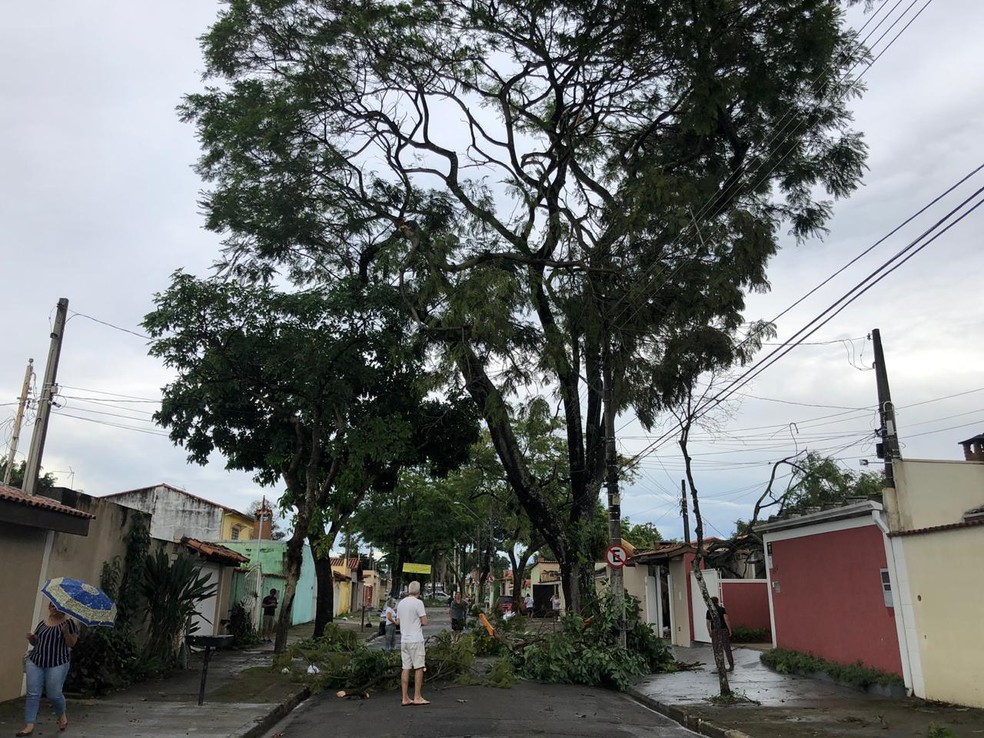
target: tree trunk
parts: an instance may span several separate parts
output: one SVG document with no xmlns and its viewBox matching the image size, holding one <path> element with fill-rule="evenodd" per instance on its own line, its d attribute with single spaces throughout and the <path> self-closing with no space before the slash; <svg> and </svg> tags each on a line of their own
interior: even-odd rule
<svg viewBox="0 0 984 738">
<path fill-rule="evenodd" d="M 333 621 L 334 611 L 334 581 L 330 555 L 326 553 L 315 556 L 314 561 L 317 584 L 316 609 L 313 637 L 318 638 L 323 635 L 326 625 Z M 314 542 L 311 542 L 312 549 L 316 548 Z"/>
<path fill-rule="evenodd" d="M 714 630 L 722 625 L 716 608 L 711 601 L 702 572 L 702 564 L 704 557 L 702 516 L 700 510 L 698 494 L 692 472 L 691 459 L 688 452 L 688 440 L 692 414 L 683 425 L 679 443 L 684 458 L 686 478 L 690 489 L 693 513 L 695 522 L 696 552 L 692 566 L 704 603 L 711 616 L 711 625 Z M 728 679 L 723 650 L 715 647 L 713 651 L 718 675 L 720 696 L 728 696 L 732 694 Z M 712 641 L 715 635 L 711 632 Z"/>
<path fill-rule="evenodd" d="M 280 613 L 276 631 L 276 635 L 274 651 L 281 654 L 286 646 L 287 632 L 292 622 L 292 608 L 302 563 L 306 524 L 302 526 L 299 515 L 293 534 L 287 544 L 285 559 L 285 580 L 284 589 L 280 603 Z"/>
<path fill-rule="evenodd" d="M 564 403 L 568 418 L 568 443 L 571 456 L 571 503 L 569 517 L 565 520 L 531 474 L 513 428 L 508 420 L 509 414 L 504 398 L 489 378 L 481 359 L 468 344 L 461 344 L 457 364 L 467 390 L 484 418 L 494 446 L 505 471 L 507 480 L 532 524 L 557 556 L 568 611 L 581 612 L 589 601 L 594 600 L 593 579 L 593 564 L 588 538 L 582 531 L 587 529 L 593 516 L 604 469 L 603 444 L 598 443 L 600 414 L 593 408 L 589 413 L 589 458 L 584 459 L 581 454 L 583 439 L 580 427 L 580 412 L 571 403 L 579 402 L 577 392 L 567 392 Z M 597 404 L 589 391 L 589 405 Z"/>
</svg>

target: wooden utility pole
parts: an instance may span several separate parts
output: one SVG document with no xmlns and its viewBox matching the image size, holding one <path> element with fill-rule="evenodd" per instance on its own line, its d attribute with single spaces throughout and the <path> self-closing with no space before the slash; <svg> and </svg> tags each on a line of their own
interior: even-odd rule
<svg viewBox="0 0 984 738">
<path fill-rule="evenodd" d="M 885 460 L 885 469 L 886 483 L 888 487 L 894 487 L 894 475 L 892 463 L 893 459 L 900 458 L 894 405 L 892 401 L 879 329 L 872 329 L 871 336 L 874 353 L 874 367 L 876 374 L 876 381 L 880 421 L 881 448 L 881 452 L 877 455 Z"/>
<path fill-rule="evenodd" d="M 3 479 L 3 485 L 9 485 L 10 483 L 23 419 L 28 398 L 28 393 L 31 379 L 33 375 L 33 359 L 29 359 L 28 364 L 26 369 L 17 411 L 15 417 L 9 451 Z"/>
<path fill-rule="evenodd" d="M 681 513 L 683 522 L 684 540 L 685 544 L 690 545 L 691 541 L 689 517 L 686 486 L 686 480 L 682 479 L 681 482 Z"/>
<path fill-rule="evenodd" d="M 56 388 L 55 381 L 69 302 L 67 298 L 60 298 L 57 305 L 53 331 L 50 335 L 51 339 L 44 380 L 39 401 L 39 405 L 26 466 L 25 475 L 22 490 L 27 494 L 33 494 L 39 476 L 52 403 Z"/>
<path fill-rule="evenodd" d="M 620 546 L 622 542 L 620 498 L 618 483 L 618 465 L 615 426 L 615 413 L 611 351 L 611 338 L 608 332 L 607 320 L 605 328 L 603 355 L 603 393 L 606 472 L 606 483 L 608 502 L 610 546 Z M 617 608 L 621 608 L 624 597 L 624 581 L 621 566 L 609 566 L 609 573 L 611 590 Z M 619 624 L 619 643 L 623 650 L 626 646 L 626 623 L 622 620 Z"/>
</svg>

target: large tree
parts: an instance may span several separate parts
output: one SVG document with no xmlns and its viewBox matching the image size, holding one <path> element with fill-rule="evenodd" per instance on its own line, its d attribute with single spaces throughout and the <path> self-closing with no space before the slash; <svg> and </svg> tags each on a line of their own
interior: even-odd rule
<svg viewBox="0 0 984 738">
<path fill-rule="evenodd" d="M 227 234 L 227 267 L 244 276 L 264 276 L 283 263 L 297 276 L 324 278 L 347 270 L 399 284 L 407 311 L 449 369 L 457 372 L 485 420 L 514 494 L 561 564 L 565 600 L 576 611 L 593 592 L 589 534 L 605 472 L 604 389 L 610 389 L 612 410 L 633 410 L 646 424 L 683 396 L 701 370 L 745 361 L 754 345 L 741 342 L 745 291 L 768 289 L 765 268 L 785 227 L 801 238 L 818 232 L 830 210 L 826 197 L 851 193 L 863 169 L 863 144 L 849 126 L 847 72 L 866 54 L 846 27 L 839 0 L 232 0 L 203 40 L 209 89 L 186 99 L 182 115 L 197 125 L 204 150 L 199 169 L 212 186 L 204 201 L 210 228 Z M 570 505 L 558 509 L 524 453 L 507 410 L 517 391 L 539 393 L 560 405 L 567 445 Z"/>
<path fill-rule="evenodd" d="M 295 514 L 286 552 L 286 582 L 276 648 L 283 649 L 305 538 L 312 544 L 319 578 L 318 621 L 322 628 L 332 613 L 330 550 L 338 531 L 369 489 L 393 477 L 393 468 L 417 458 L 426 442 L 437 441 L 450 455 L 454 438 L 467 434 L 467 427 L 455 427 L 450 440 L 436 420 L 455 413 L 424 397 L 429 389 L 419 352 L 407 345 L 403 314 L 393 308 L 393 289 L 367 286 L 354 279 L 335 283 L 331 290 L 279 291 L 271 287 L 197 278 L 177 272 L 169 289 L 155 298 L 156 308 L 143 322 L 152 337 L 151 352 L 177 371 L 178 377 L 164 389 L 162 407 L 154 419 L 169 430 L 171 439 L 186 448 L 191 462 L 206 463 L 214 450 L 225 456 L 227 467 L 254 472 L 259 483 L 285 487 L 282 503 Z"/>
</svg>

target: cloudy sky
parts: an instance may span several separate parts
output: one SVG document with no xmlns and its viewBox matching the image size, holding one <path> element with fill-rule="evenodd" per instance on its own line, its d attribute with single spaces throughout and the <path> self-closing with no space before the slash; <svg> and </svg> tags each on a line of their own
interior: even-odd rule
<svg viewBox="0 0 984 738">
<path fill-rule="evenodd" d="M 43 468 L 62 484 L 99 495 L 165 482 L 239 509 L 265 493 L 244 474 L 225 472 L 221 458 L 205 467 L 192 466 L 149 419 L 169 374 L 147 353 L 139 324 L 175 268 L 205 275 L 218 250 L 218 237 L 203 230 L 197 200 L 201 184 L 192 170 L 198 151 L 192 128 L 179 122 L 174 111 L 183 94 L 200 89 L 202 67 L 197 39 L 214 19 L 219 5 L 211 0 L 173 0 L 167 3 L 38 0 L 5 9 L 0 40 L 0 260 L 7 335 L 0 361 L 0 446 L 6 448 L 27 359 L 33 357 L 40 387 L 56 303 L 61 296 L 70 300 L 58 378 L 62 393 L 49 429 Z M 692 447 L 710 533 L 729 534 L 735 519 L 748 516 L 774 461 L 806 447 L 834 455 L 849 469 L 861 470 L 861 459 L 876 463 L 873 446 L 876 397 L 869 332 L 881 329 L 905 457 L 962 459 L 957 442 L 984 430 L 984 337 L 979 312 L 984 256 L 979 235 L 984 209 L 975 212 L 849 306 L 789 355 L 738 390 L 723 414 L 712 415 L 716 430 L 700 430 Z M 869 91 L 853 108 L 870 147 L 869 171 L 857 195 L 838 205 L 826 240 L 788 245 L 771 266 L 772 293 L 749 299 L 748 319 L 771 319 L 984 161 L 983 47 L 984 5 L 976 0 L 930 1 L 924 12 L 864 75 Z M 780 342 L 789 338 L 984 182 L 984 171 L 777 321 Z M 636 522 L 654 521 L 667 537 L 681 535 L 676 503 L 682 470 L 679 452 L 668 442 L 643 457 L 639 479 L 626 493 L 622 510 Z M 620 419 L 620 444 L 625 454 L 645 452 L 660 433 L 646 434 L 628 419 Z M 877 54 L 925 3 L 921 0 L 874 49 Z M 909 3 L 903 3 L 871 40 L 877 40 Z M 23 432 L 17 458 L 25 458 L 31 424 Z"/>
</svg>

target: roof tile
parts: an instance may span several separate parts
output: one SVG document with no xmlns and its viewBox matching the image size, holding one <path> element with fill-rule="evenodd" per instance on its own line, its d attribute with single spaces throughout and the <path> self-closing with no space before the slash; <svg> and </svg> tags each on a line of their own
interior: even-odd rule
<svg viewBox="0 0 984 738">
<path fill-rule="evenodd" d="M 29 495 L 16 488 L 0 484 L 0 499 L 9 501 L 31 507 L 35 507 L 62 513 L 86 519 L 95 519 L 94 515 L 60 503 L 42 495 L 37 494 Z"/>
</svg>

